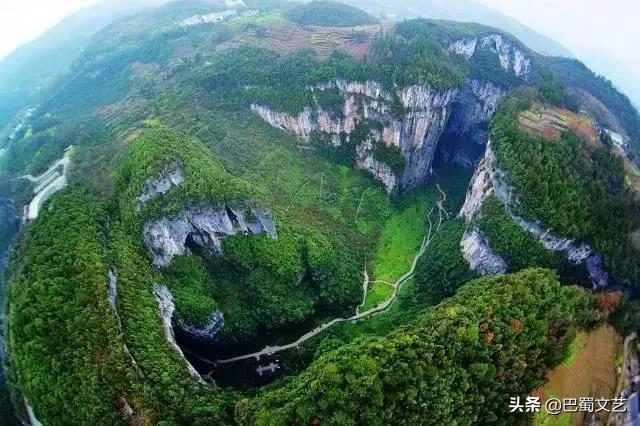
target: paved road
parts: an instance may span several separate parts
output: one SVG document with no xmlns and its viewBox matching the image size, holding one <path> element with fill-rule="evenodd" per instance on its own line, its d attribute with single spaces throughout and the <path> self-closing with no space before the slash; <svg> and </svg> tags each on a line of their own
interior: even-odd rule
<svg viewBox="0 0 640 426">
<path fill-rule="evenodd" d="M 70 163 L 71 151 L 71 146 L 66 151 L 64 157 L 56 162 L 45 172 L 39 176 L 35 177 L 31 175 L 25 175 L 21 177 L 32 182 L 36 185 L 34 189 L 35 196 L 25 208 L 25 215 L 24 220 L 32 220 L 37 218 L 40 208 L 45 201 L 52 195 L 65 187 L 67 183 L 67 179 L 68 167 Z M 62 167 L 62 173 L 58 172 L 60 167 Z"/>
<path fill-rule="evenodd" d="M 418 252 L 414 258 L 409 271 L 402 276 L 393 284 L 394 290 L 391 298 L 371 309 L 348 318 L 338 318 L 323 324 L 299 337 L 297 340 L 288 344 L 277 346 L 268 346 L 259 351 L 222 360 L 218 360 L 214 362 L 199 356 L 197 358 L 212 365 L 220 365 L 253 358 L 259 359 L 263 355 L 269 355 L 297 347 L 303 343 L 335 325 L 344 322 L 355 322 L 371 316 L 383 313 L 389 310 L 395 302 L 402 287 L 413 275 L 418 261 L 425 252 L 429 245 L 433 236 L 438 232 L 443 221 L 444 216 L 449 217 L 449 213 L 444 209 L 443 205 L 446 200 L 446 194 L 441 189 L 439 185 L 436 186 L 442 197 L 430 211 L 427 216 L 429 224 L 428 234 L 424 239 Z M 431 215 L 436 206 L 438 209 L 438 221 L 435 230 L 431 219 Z M 365 268 L 365 296 L 369 278 Z"/>
</svg>

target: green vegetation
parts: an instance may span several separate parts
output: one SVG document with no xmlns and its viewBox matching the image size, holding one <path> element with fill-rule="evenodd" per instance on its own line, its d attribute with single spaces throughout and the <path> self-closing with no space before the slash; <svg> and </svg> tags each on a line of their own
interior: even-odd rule
<svg viewBox="0 0 640 426">
<path fill-rule="evenodd" d="M 373 154 L 374 158 L 390 167 L 393 172 L 398 176 L 401 176 L 404 170 L 406 163 L 406 161 L 399 148 L 395 146 L 388 146 L 384 143 L 375 143 L 374 145 Z"/>
<path fill-rule="evenodd" d="M 174 259 L 166 272 L 168 286 L 174 298 L 176 306 L 177 319 L 191 325 L 204 326 L 217 307 L 217 303 L 211 296 L 211 280 L 202 262 L 198 257 L 191 255 L 186 255 Z"/>
<path fill-rule="evenodd" d="M 562 365 L 568 368 L 572 366 L 576 359 L 576 358 L 583 349 L 589 336 L 585 333 L 578 333 L 575 339 L 574 338 L 571 344 L 570 344 L 567 357 L 563 360 Z"/>
<path fill-rule="evenodd" d="M 118 178 L 119 186 L 125 195 L 120 207 L 123 214 L 127 217 L 131 215 L 146 219 L 163 215 L 171 215 L 187 207 L 204 203 L 219 205 L 225 203 L 244 201 L 256 197 L 256 190 L 246 182 L 227 173 L 221 163 L 199 141 L 183 137 L 165 128 L 147 130 L 133 145 L 125 160 Z M 185 179 L 183 183 L 173 190 L 141 205 L 135 199 L 143 192 L 147 179 L 160 177 L 164 173 L 171 172 L 179 167 L 183 172 Z"/>
<path fill-rule="evenodd" d="M 628 98 L 616 89 L 612 82 L 601 76 L 597 75 L 582 63 L 576 60 L 564 58 L 549 58 L 546 65 L 561 79 L 567 84 L 578 88 L 584 90 L 597 98 L 619 118 L 625 130 L 632 139 L 632 144 L 636 150 L 640 148 L 640 117 L 636 109 Z"/>
<path fill-rule="evenodd" d="M 220 259 L 203 250 L 196 252 L 197 257 L 191 256 L 173 261 L 166 275 L 174 294 L 178 316 L 190 323 L 202 324 L 217 307 L 225 316 L 224 338 L 229 341 L 247 342 L 252 340 L 264 330 L 276 331 L 281 327 L 328 315 L 351 314 L 361 301 L 362 259 L 357 247 L 346 243 L 347 230 L 331 235 L 324 226 L 314 227 L 308 218 L 302 221 L 286 213 L 277 200 L 273 206 L 277 224 L 278 238 L 274 240 L 263 236 L 248 237 L 241 235 L 227 237 L 223 241 L 224 258 Z M 123 195 L 119 204 L 122 217 L 133 235 L 140 235 L 141 223 L 157 217 L 169 217 L 190 206 L 211 205 L 243 205 L 262 202 L 267 196 L 244 180 L 231 176 L 217 159 L 198 141 L 189 139 L 165 129 L 148 130 L 135 141 L 123 165 L 119 185 Z M 138 211 L 136 198 L 141 192 L 148 178 L 173 170 L 177 165 L 183 169 L 185 181 L 170 191 L 144 204 Z"/>
<path fill-rule="evenodd" d="M 166 338 L 153 289 L 166 284 L 175 298 L 174 322 L 201 325 L 218 309 L 226 317 L 221 344 L 258 345 L 280 343 L 331 318 L 351 316 L 362 300 L 362 269 L 367 260 L 376 278 L 392 282 L 407 271 L 426 232 L 426 213 L 433 200 L 432 190 L 388 197 L 379 183 L 353 167 L 355 147 L 374 129 L 371 122 L 360 123 L 348 142 L 335 149 L 314 133 L 309 150 L 293 137 L 268 126 L 247 108 L 257 102 L 294 115 L 315 103 L 337 117 L 343 113 L 344 96 L 336 90 L 312 91 L 307 87 L 339 78 L 355 81 L 378 80 L 390 93 L 412 84 L 428 84 L 437 90 L 456 89 L 469 77 L 485 78 L 509 89 L 522 82 L 501 69 L 494 54 L 480 53 L 471 60 L 447 51 L 448 42 L 467 35 L 480 36 L 494 30 L 474 25 L 417 20 L 400 23 L 394 31 L 378 37 L 362 62 L 340 51 L 323 60 L 307 49 L 286 56 L 242 43 L 243 37 L 265 40 L 270 25 L 285 25 L 282 10 L 291 6 L 277 1 L 252 0 L 246 4 L 274 12 L 223 23 L 184 28 L 178 24 L 184 18 L 216 9 L 205 2 L 179 2 L 113 24 L 88 44 L 68 75 L 42 94 L 39 107 L 15 142 L 2 142 L 8 149 L 0 161 L 2 185 L 19 206 L 30 193 L 29 183 L 14 177 L 44 170 L 70 143 L 77 147 L 71 171 L 71 187 L 51 199 L 38 220 L 27 225 L 11 267 L 9 325 L 10 373 L 14 404 L 28 400 L 43 424 L 346 424 L 514 422 L 505 412 L 509 396 L 526 394 L 544 381 L 544 372 L 565 358 L 575 330 L 593 320 L 593 300 L 578 290 L 560 286 L 553 272 L 537 269 L 503 277 L 474 280 L 458 247 L 466 225 L 460 220 L 445 221 L 389 312 L 359 322 L 340 324 L 299 348 L 282 354 L 288 372 L 299 372 L 260 390 L 238 391 L 203 385 L 190 375 L 183 359 Z M 508 104 L 492 129 L 500 164 L 514 180 L 526 217 L 542 219 L 560 233 L 595 242 L 621 282 L 637 281 L 636 256 L 623 244 L 636 214 L 624 200 L 618 163 L 604 152 L 585 153 L 570 134 L 555 146 L 520 132 Z M 237 235 L 223 239 L 221 257 L 195 247 L 163 269 L 155 269 L 141 237 L 143 224 L 162 217 L 174 217 L 186 207 L 256 205 L 271 209 L 279 237 Z M 513 226 L 501 208 L 489 200 L 480 225 L 514 268 L 535 265 L 558 267 L 553 258 Z M 348 25 L 374 22 L 355 9 L 325 1 L 293 7 L 286 16 L 310 24 Z M 137 200 L 149 180 L 180 167 L 186 180 L 163 195 L 142 203 Z M 544 72 L 531 82 L 548 102 L 566 104 L 564 85 Z M 469 175 L 456 174 L 441 182 L 448 194 L 447 210 L 458 211 Z M 375 145 L 374 156 L 400 173 L 406 161 L 396 148 Z M 393 287 L 374 281 L 360 312 L 389 299 Z M 616 322 L 627 331 L 637 324 L 637 305 L 627 301 Z M 108 303 L 108 270 L 117 273 L 116 311 Z M 394 114 L 407 113 L 395 93 L 391 95 Z M 537 93 L 532 90 L 517 100 L 525 104 Z"/>
<path fill-rule="evenodd" d="M 545 370 L 558 364 L 566 355 L 577 326 L 583 325 L 585 307 L 593 306 L 593 302 L 577 290 L 560 286 L 553 274 L 543 270 L 527 270 L 518 274 L 494 278 L 484 278 L 470 283 L 461 289 L 456 296 L 440 305 L 421 314 L 412 324 L 383 337 L 364 337 L 322 355 L 301 374 L 269 389 L 262 390 L 256 398 L 239 401 L 235 418 L 241 424 L 272 424 L 305 423 L 317 419 L 327 424 L 385 424 L 398 418 L 408 423 L 444 424 L 454 419 L 462 423 L 502 421 L 509 424 L 515 421 L 504 409 L 510 396 L 526 394 L 543 382 Z"/>
<path fill-rule="evenodd" d="M 378 21 L 360 9 L 338 2 L 327 0 L 314 0 L 310 2 L 298 5 L 285 12 L 285 16 L 290 20 L 301 25 L 308 25 L 338 27 L 347 27 L 373 24 Z"/>
<path fill-rule="evenodd" d="M 154 274 L 146 257 L 140 254 L 145 252 L 136 235 L 132 235 L 120 224 L 115 224 L 110 228 L 109 237 L 110 257 L 118 276 L 118 289 L 117 308 L 122 321 L 123 339 L 136 363 L 139 384 L 144 386 L 144 391 L 135 396 L 148 398 L 152 403 L 141 420 L 153 423 L 164 420 L 180 424 L 230 424 L 229 412 L 235 394 L 231 391 L 221 392 L 198 383 L 188 373 L 184 362 L 166 340 L 160 321 L 156 299 L 153 293 L 153 286 L 159 281 L 159 277 Z M 50 417 L 45 417 L 40 420 L 48 421 Z"/>
<path fill-rule="evenodd" d="M 517 271 L 527 267 L 536 266 L 550 268 L 554 268 L 560 260 L 559 255 L 548 250 L 529 233 L 516 224 L 507 214 L 503 205 L 494 197 L 489 197 L 484 201 L 479 222 L 480 229 L 485 233 L 493 251 L 503 257 L 507 262 L 511 271 Z"/>
<path fill-rule="evenodd" d="M 132 391 L 130 366 L 124 355 L 122 342 L 117 337 L 118 330 L 116 318 L 107 301 L 107 268 L 105 257 L 103 218 L 105 214 L 104 205 L 82 190 L 74 189 L 63 196 L 57 196 L 51 202 L 54 208 L 49 214 L 43 215 L 32 225 L 24 237 L 19 262 L 13 263 L 10 284 L 9 336 L 8 342 L 11 353 L 11 366 L 21 390 L 29 401 L 36 407 L 36 415 L 51 424 L 109 423 L 117 425 L 120 421 L 115 405 L 118 397 L 124 397 Z M 137 410 L 142 401 L 130 400 Z"/>
<path fill-rule="evenodd" d="M 632 247 L 629 235 L 639 224 L 638 206 L 624 184 L 625 171 L 622 161 L 605 147 L 597 149 L 593 152 L 587 151 L 573 132 L 565 132 L 559 142 L 549 140 L 522 130 L 517 123 L 517 114 L 527 102 L 513 98 L 505 103 L 499 116 L 494 119 L 491 132 L 492 142 L 501 168 L 506 171 L 509 181 L 515 188 L 521 203 L 521 215 L 530 220 L 540 220 L 563 236 L 590 241 L 605 257 L 605 263 L 617 282 L 635 286 L 640 276 L 639 256 Z"/>
<path fill-rule="evenodd" d="M 374 282 L 370 287 L 367 292 L 365 302 L 359 309 L 359 312 L 365 312 L 376 307 L 380 304 L 390 299 L 393 293 L 393 286 L 384 282 Z"/>
<path fill-rule="evenodd" d="M 394 282 L 407 272 L 427 232 L 427 214 L 433 203 L 433 196 L 431 191 L 422 190 L 408 195 L 397 207 L 382 229 L 376 250 L 371 262 L 375 279 Z"/>
<path fill-rule="evenodd" d="M 631 300 L 627 298 L 624 298 L 621 304 L 616 311 L 612 314 L 610 319 L 612 324 L 622 336 L 626 336 L 634 332 L 638 332 L 638 326 L 640 323 L 640 301 L 636 300 Z"/>
<path fill-rule="evenodd" d="M 428 251 L 419 261 L 416 267 L 415 277 L 417 298 L 423 303 L 433 305 L 455 294 L 458 288 L 464 283 L 475 278 L 475 274 L 469 271 L 468 265 L 462 256 L 460 245 L 465 229 L 465 223 L 460 218 L 444 223 L 438 233 L 433 236 Z"/>
</svg>

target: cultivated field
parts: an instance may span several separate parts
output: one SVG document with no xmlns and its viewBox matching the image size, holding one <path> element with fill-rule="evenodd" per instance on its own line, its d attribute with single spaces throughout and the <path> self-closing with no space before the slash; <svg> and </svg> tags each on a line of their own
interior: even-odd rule
<svg viewBox="0 0 640 426">
<path fill-rule="evenodd" d="M 276 25 L 258 29 L 251 29 L 220 45 L 219 49 L 229 49 L 248 43 L 257 47 L 264 48 L 282 54 L 290 54 L 300 49 L 313 49 L 320 59 L 325 59 L 335 50 L 344 50 L 356 58 L 361 59 L 370 51 L 373 40 L 384 28 L 380 25 L 344 28 L 305 26 L 299 26 L 288 22 L 284 22 Z"/>
</svg>

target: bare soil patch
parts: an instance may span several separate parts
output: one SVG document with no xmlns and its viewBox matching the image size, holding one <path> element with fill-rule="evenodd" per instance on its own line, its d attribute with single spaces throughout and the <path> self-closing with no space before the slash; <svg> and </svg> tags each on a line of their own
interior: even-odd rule
<svg viewBox="0 0 640 426">
<path fill-rule="evenodd" d="M 566 361 L 551 372 L 545 385 L 535 391 L 532 395 L 541 397 L 543 407 L 546 400 L 552 397 L 561 399 L 566 398 L 575 398 L 579 401 L 580 397 L 604 398 L 609 399 L 614 397 L 616 389 L 618 377 L 616 369 L 616 360 L 622 355 L 623 347 L 623 338 L 609 325 L 604 325 L 590 333 L 580 332 L 572 345 L 572 352 Z M 552 416 L 538 415 L 535 420 L 535 424 L 564 424 L 581 425 L 585 413 L 573 413 L 556 417 Z"/>
</svg>

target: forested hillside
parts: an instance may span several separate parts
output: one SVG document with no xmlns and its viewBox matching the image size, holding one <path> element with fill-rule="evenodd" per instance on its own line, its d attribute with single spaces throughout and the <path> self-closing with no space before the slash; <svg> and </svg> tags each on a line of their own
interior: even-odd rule
<svg viewBox="0 0 640 426">
<path fill-rule="evenodd" d="M 477 24 L 420 19 L 381 23 L 361 9 L 327 0 L 295 4 L 277 1 L 197 1 L 173 2 L 114 21 L 89 39 L 67 72 L 18 114 L 0 145 L 0 219 L 0 253 L 11 252 L 7 304 L 7 385 L 18 422 L 34 416 L 43 424 L 222 425 L 528 423 L 528 414 L 508 414 L 509 397 L 524 397 L 545 383 L 550 371 L 572 355 L 574 336 L 608 321 L 626 334 L 636 327 L 639 307 L 630 297 L 640 281 L 637 240 L 640 218 L 631 153 L 616 146 L 583 102 L 588 91 L 604 117 L 616 117 L 632 139 L 637 115 L 614 87 L 572 62 L 546 57 L 501 30 Z"/>
</svg>

